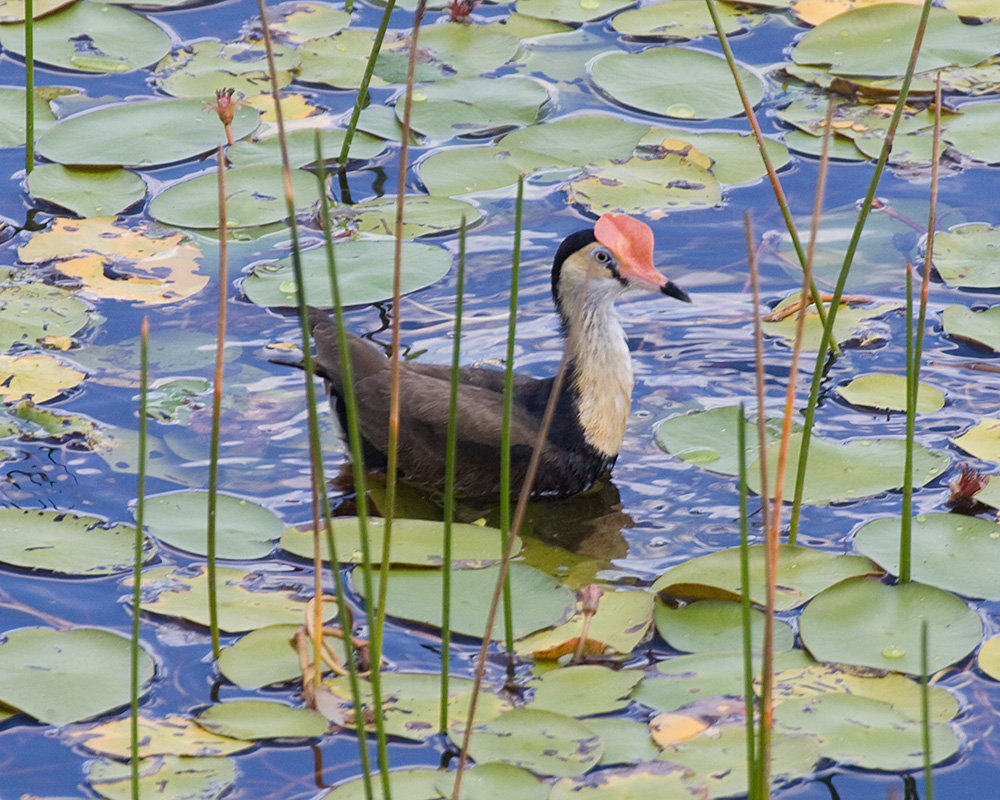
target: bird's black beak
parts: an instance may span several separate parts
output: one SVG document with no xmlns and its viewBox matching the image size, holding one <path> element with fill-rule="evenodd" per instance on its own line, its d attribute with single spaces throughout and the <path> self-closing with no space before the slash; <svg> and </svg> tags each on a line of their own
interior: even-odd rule
<svg viewBox="0 0 1000 800">
<path fill-rule="evenodd" d="M 692 302 L 686 292 L 671 281 L 668 280 L 661 288 L 662 293 L 684 302 Z"/>
</svg>

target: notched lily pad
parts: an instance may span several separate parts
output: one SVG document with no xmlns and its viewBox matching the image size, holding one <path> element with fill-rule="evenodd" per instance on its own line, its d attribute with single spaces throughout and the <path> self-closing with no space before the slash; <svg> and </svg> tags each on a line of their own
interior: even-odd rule
<svg viewBox="0 0 1000 800">
<path fill-rule="evenodd" d="M 711 16 L 706 5 L 698 0 L 670 0 L 670 2 L 660 2 L 623 12 L 615 16 L 612 22 L 612 29 L 627 36 L 690 40 L 706 35 L 715 36 L 716 30 Z M 739 10 L 731 3 L 720 2 L 715 5 L 724 31 L 729 36 L 764 21 L 763 15 L 745 10 Z"/>
<path fill-rule="evenodd" d="M 953 444 L 977 458 L 996 463 L 1000 463 L 1000 418 L 991 418 L 987 417 L 981 419 L 979 423 L 961 435 L 950 440 Z"/>
<path fill-rule="evenodd" d="M 253 748 L 253 743 L 214 734 L 200 728 L 190 719 L 177 715 L 169 715 L 164 718 L 151 718 L 140 715 L 138 720 L 139 732 L 139 755 L 141 759 L 157 755 L 204 757 L 228 755 Z M 73 731 L 69 735 L 70 740 L 81 745 L 89 751 L 126 760 L 130 757 L 131 745 L 131 720 L 127 718 L 108 722 L 94 728 Z"/>
<path fill-rule="evenodd" d="M 906 390 L 907 382 L 905 376 L 882 373 L 873 373 L 855 378 L 846 385 L 837 387 L 837 393 L 852 405 L 868 408 L 895 411 L 906 411 Z M 945 399 L 943 392 L 932 386 L 920 383 L 918 387 L 916 402 L 916 410 L 920 413 L 932 413 L 944 407 Z"/>
<path fill-rule="evenodd" d="M 469 203 L 453 199 L 434 196 L 411 196 L 404 199 L 402 236 L 407 239 L 450 232 L 459 230 L 463 216 L 468 227 L 481 218 L 481 212 Z M 332 217 L 338 222 L 349 226 L 360 233 L 383 236 L 395 236 L 397 200 L 393 195 L 349 206 L 339 206 L 331 210 Z"/>
<path fill-rule="evenodd" d="M 85 373 L 46 355 L 34 355 L 16 356 L 0 355 L 0 396 L 4 403 L 14 403 L 27 399 L 35 403 L 42 403 L 51 400 L 80 385 L 86 377 Z"/>
<path fill-rule="evenodd" d="M 976 288 L 991 288 L 1000 287 L 1000 228 L 987 225 L 964 225 L 945 232 L 938 232 L 934 238 L 933 265 L 940 277 L 949 285 Z"/>
<path fill-rule="evenodd" d="M 207 40 L 193 43 L 166 56 L 156 67 L 156 85 L 167 94 L 179 97 L 206 98 L 214 96 L 218 90 L 233 89 L 237 96 L 253 96 L 272 89 L 264 43 L 248 42 L 233 42 L 229 43 Z M 273 49 L 279 89 L 289 84 L 298 65 L 298 56 L 293 49 L 275 43 Z"/>
<path fill-rule="evenodd" d="M 88 168 L 68 167 L 57 164 L 38 165 L 27 178 L 27 187 L 32 196 L 65 208 L 83 217 L 112 216 L 124 211 L 143 199 L 146 193 L 146 184 L 138 174 L 119 168 Z"/>
<path fill-rule="evenodd" d="M 256 699 L 238 699 L 212 705 L 196 716 L 195 721 L 201 728 L 218 735 L 247 740 L 255 740 L 281 738 L 312 738 L 322 736 L 329 727 L 329 721 L 315 709 L 291 707 L 279 702 Z"/>
<path fill-rule="evenodd" d="M 742 646 L 742 609 L 738 603 L 725 600 L 707 599 L 674 609 L 661 602 L 656 604 L 654 617 L 657 629 L 662 638 L 674 649 L 683 652 L 725 652 L 734 650 Z M 792 650 L 794 642 L 794 634 L 790 626 L 782 621 L 776 621 L 774 631 L 774 647 L 776 651 Z M 754 652 L 760 653 L 763 634 L 764 616 L 759 610 L 751 609 L 751 636 L 754 643 Z"/>
<path fill-rule="evenodd" d="M 413 130 L 431 138 L 449 138 L 466 135 L 479 135 L 534 123 L 541 108 L 548 99 L 548 92 L 539 82 L 526 78 L 510 76 L 497 78 L 452 78 L 415 88 L 411 114 L 411 125 Z M 401 119 L 404 105 L 400 97 L 395 106 L 397 117 Z"/>
<path fill-rule="evenodd" d="M 612 670 L 605 666 L 589 664 L 569 666 L 550 671 L 528 682 L 527 686 L 535 690 L 530 704 L 530 708 L 560 712 L 571 710 L 575 718 L 620 711 L 630 704 L 630 694 L 643 677 L 643 673 L 635 670 Z"/>
<path fill-rule="evenodd" d="M 964 306 L 955 305 L 946 307 L 942 313 L 942 323 L 945 333 L 951 336 L 978 344 L 1000 353 L 1000 306 L 993 306 L 984 310 L 977 311 Z"/>
</svg>

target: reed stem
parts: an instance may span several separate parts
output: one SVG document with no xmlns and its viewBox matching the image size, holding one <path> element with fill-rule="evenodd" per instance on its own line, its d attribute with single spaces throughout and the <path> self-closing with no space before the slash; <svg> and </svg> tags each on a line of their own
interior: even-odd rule
<svg viewBox="0 0 1000 800">
<path fill-rule="evenodd" d="M 746 446 L 746 421 L 744 404 L 740 403 L 738 410 L 737 435 L 740 531 L 740 567 L 742 636 L 744 663 L 745 728 L 746 739 L 748 787 L 748 800 L 756 800 L 756 785 L 757 779 L 754 717 L 753 660 L 753 644 L 751 634 L 751 611 L 748 543 L 748 504 Z"/>
<path fill-rule="evenodd" d="M 139 800 L 139 666 L 141 615 L 141 581 L 144 539 L 146 461 L 148 445 L 147 436 L 148 358 L 149 318 L 143 316 L 140 330 L 140 376 L 137 478 L 136 525 L 134 548 L 132 617 L 130 652 L 130 752 L 131 800 Z"/>
<path fill-rule="evenodd" d="M 928 622 L 925 617 L 921 622 L 921 711 L 922 733 L 923 767 L 925 794 L 925 800 L 934 800 L 930 727 L 929 662 L 928 646 L 929 642 Z"/>
<path fill-rule="evenodd" d="M 35 136 L 34 131 L 35 109 L 34 41 L 34 0 L 25 0 L 24 4 L 25 18 L 25 125 L 26 147 L 26 172 L 29 176 L 34 169 L 35 153 Z"/>
</svg>

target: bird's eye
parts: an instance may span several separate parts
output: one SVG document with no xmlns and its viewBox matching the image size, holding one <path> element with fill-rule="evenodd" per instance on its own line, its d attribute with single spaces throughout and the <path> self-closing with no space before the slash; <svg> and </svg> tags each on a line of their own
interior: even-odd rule
<svg viewBox="0 0 1000 800">
<path fill-rule="evenodd" d="M 597 262 L 601 264 L 605 264 L 609 263 L 612 259 L 611 255 L 606 250 L 600 249 L 594 252 L 594 257 Z"/>
</svg>

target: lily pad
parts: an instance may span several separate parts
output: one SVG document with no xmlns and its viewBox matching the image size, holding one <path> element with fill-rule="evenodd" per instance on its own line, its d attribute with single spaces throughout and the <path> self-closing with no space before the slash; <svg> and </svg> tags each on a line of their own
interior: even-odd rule
<svg viewBox="0 0 1000 800">
<path fill-rule="evenodd" d="M 253 743 L 214 734 L 200 728 L 190 719 L 174 714 L 157 720 L 140 715 L 138 720 L 139 738 L 139 755 L 141 759 L 159 755 L 212 757 L 232 754 L 253 748 Z M 71 731 L 69 738 L 92 752 L 125 760 L 130 757 L 131 745 L 131 720 L 126 718 L 107 722 L 94 728 Z"/>
<path fill-rule="evenodd" d="M 0 147 L 23 147 L 26 141 L 26 93 L 22 88 L 0 88 Z M 61 87 L 36 87 L 34 94 L 34 134 L 36 139 L 56 123 L 56 118 L 50 105 L 51 101 L 57 97 L 69 94 L 75 94 L 77 90 Z"/>
<path fill-rule="evenodd" d="M 203 40 L 188 45 L 169 54 L 156 67 L 156 86 L 167 94 L 179 97 L 203 98 L 215 96 L 216 91 L 234 89 L 238 96 L 253 96 L 272 89 L 265 48 L 261 42 L 222 42 L 211 40 Z M 273 44 L 273 51 L 279 89 L 289 84 L 299 64 L 297 52 L 281 44 Z"/>
<path fill-rule="evenodd" d="M 83 628 L 59 631 L 45 628 L 26 628 L 9 632 L 0 646 L 0 701 L 48 724 L 62 725 L 96 716 L 127 704 L 130 699 L 130 643 L 128 639 L 104 630 Z M 139 688 L 153 678 L 154 666 L 152 657 L 139 647 Z"/>
<path fill-rule="evenodd" d="M 833 334 L 839 344 L 854 338 L 863 336 L 867 322 L 878 318 L 899 307 L 894 304 L 882 304 L 868 307 L 839 306 L 833 329 Z M 823 327 L 814 308 L 810 307 L 806 314 L 802 337 L 802 350 L 816 350 L 823 337 Z M 766 321 L 761 324 L 765 335 L 781 337 L 789 342 L 794 341 L 797 324 L 797 314 L 793 313 L 778 321 Z M 775 307 L 774 311 L 779 311 L 799 301 L 799 293 L 795 293 L 782 301 Z M 824 303 L 825 310 L 829 313 L 829 306 Z"/>
<path fill-rule="evenodd" d="M 581 23 L 602 18 L 633 4 L 632 0 L 578 0 L 517 0 L 516 11 L 522 15 L 568 23 Z"/>
<path fill-rule="evenodd" d="M 596 734 L 581 721 L 555 712 L 528 708 L 518 708 L 507 712 L 492 720 L 474 725 L 469 747 L 469 755 L 478 763 L 498 761 L 521 766 L 539 774 L 566 777 L 581 775 L 596 765 L 604 748 Z M 454 727 L 448 733 L 454 741 L 461 741 L 462 730 Z"/>
<path fill-rule="evenodd" d="M 472 225 L 482 217 L 481 212 L 469 203 L 436 196 L 408 196 L 404 199 L 402 236 L 406 239 L 457 231 L 464 216 L 467 225 Z M 339 206 L 331 210 L 331 215 L 338 223 L 342 223 L 364 234 L 393 236 L 395 230 L 397 201 L 395 197 L 389 196 L 349 206 Z"/>
<path fill-rule="evenodd" d="M 305 617 L 307 602 L 290 591 L 270 590 L 258 575 L 231 568 L 216 568 L 219 629 L 232 633 L 242 632 L 273 624 L 286 623 L 303 624 Z M 205 567 L 199 567 L 195 573 L 177 568 L 164 567 L 146 571 L 143 575 L 141 608 L 145 611 L 166 616 L 179 617 L 204 626 L 209 624 L 207 577 Z M 336 613 L 335 604 L 325 603 L 323 610 L 323 619 L 331 619 Z"/>
<path fill-rule="evenodd" d="M 798 626 L 804 646 L 819 660 L 914 674 L 921 674 L 920 659 L 921 622 L 925 619 L 928 626 L 928 663 L 931 674 L 961 660 L 978 645 L 982 636 L 982 622 L 977 614 L 958 598 L 938 588 L 914 582 L 889 586 L 867 578 L 856 578 L 833 586 L 816 597 L 802 613 Z"/>
<path fill-rule="evenodd" d="M 572 593 L 553 578 L 531 567 L 518 563 L 512 563 L 509 572 L 511 586 L 513 626 L 515 638 L 563 621 L 575 604 Z M 391 569 L 387 591 L 386 610 L 388 615 L 440 628 L 441 620 L 441 570 Z M 486 617 L 498 571 L 497 566 L 478 570 L 451 570 L 451 629 L 453 633 L 480 638 L 484 634 Z M 497 615 L 493 632 L 494 639 L 503 635 L 503 613 Z M 352 576 L 356 589 L 363 577 L 356 571 Z M 378 576 L 375 576 L 373 592 L 377 592 Z"/>
<path fill-rule="evenodd" d="M 145 67 L 157 61 L 170 49 L 170 37 L 161 27 L 134 11 L 117 6 L 82 0 L 35 21 L 33 25 L 34 57 L 37 61 L 68 70 L 91 73 L 123 73 Z M 0 26 L 0 44 L 8 51 L 24 56 L 25 27 L 23 23 Z"/>
<path fill-rule="evenodd" d="M 322 736 L 330 726 L 328 720 L 316 710 L 308 708 L 294 708 L 278 702 L 255 699 L 240 699 L 212 705 L 196 716 L 195 723 L 212 733 L 237 739 L 254 740 L 280 738 L 312 738 Z"/>
<path fill-rule="evenodd" d="M 981 345 L 996 351 L 1000 352 L 1000 306 L 993 306 L 980 312 L 964 306 L 947 306 L 942 313 L 942 324 L 946 334 Z"/>
<path fill-rule="evenodd" d="M 994 636 L 984 642 L 980 648 L 977 659 L 978 666 L 982 671 L 995 680 L 1000 681 L 1000 636 Z"/>
<path fill-rule="evenodd" d="M 837 391 L 845 400 L 853 405 L 868 408 L 898 411 L 906 411 L 906 394 L 907 380 L 904 376 L 884 373 L 874 373 L 855 378 L 847 385 L 837 387 Z M 939 389 L 920 382 L 917 393 L 916 410 L 920 413 L 932 413 L 944 407 L 946 397 Z"/>
<path fill-rule="evenodd" d="M 246 560 L 265 557 L 272 551 L 274 541 L 280 534 L 283 526 L 279 518 L 266 508 L 241 498 L 219 493 L 216 497 L 216 554 L 218 558 Z M 170 546 L 200 555 L 207 554 L 208 492 L 180 492 L 145 498 L 144 522 L 150 535 Z"/>
<path fill-rule="evenodd" d="M 519 800 L 546 800 L 549 796 L 549 785 L 538 778 L 527 770 L 508 764 L 496 762 L 479 765 L 464 772 L 458 800 L 502 800 L 508 797 L 515 797 Z M 435 784 L 444 798 L 451 798 L 454 793 L 455 773 L 443 773 Z"/>
<path fill-rule="evenodd" d="M 996 463 L 1000 463 L 1000 418 L 983 418 L 979 423 L 961 435 L 950 440 L 953 444 L 977 458 Z"/>
<path fill-rule="evenodd" d="M 397 518 L 392 523 L 391 563 L 397 565 L 428 566 L 442 567 L 443 533 L 444 527 L 442 522 L 427 520 Z M 454 523 L 452 527 L 452 564 L 457 567 L 480 567 L 500 560 L 501 553 L 501 535 L 499 530 L 478 525 Z M 340 563 L 362 563 L 360 526 L 356 517 L 336 517 L 333 521 L 333 533 Z M 286 529 L 281 535 L 281 549 L 312 560 L 313 552 L 312 524 Z M 385 523 L 383 518 L 369 518 L 367 524 L 367 534 L 370 557 L 373 564 L 381 564 Z M 330 558 L 323 526 L 321 524 L 320 557 L 326 561 Z M 521 551 L 518 543 L 514 550 L 515 555 Z"/>
<path fill-rule="evenodd" d="M 748 183 L 764 177 L 766 173 L 756 140 L 752 136 L 735 133 L 695 133 L 673 129 L 653 128 L 640 140 L 638 145 L 641 151 L 651 149 L 655 152 L 674 152 L 685 156 L 684 144 L 690 146 L 698 153 L 710 159 L 711 163 L 708 169 L 719 182 L 727 184 L 739 184 Z M 788 164 L 790 159 L 787 147 L 781 143 L 765 137 L 765 148 L 775 169 L 780 169 Z"/>
<path fill-rule="evenodd" d="M 24 283 L 18 280 L 18 274 L 8 269 L 0 268 L 0 302 L 4 311 L 0 318 L 0 350 L 6 350 L 16 343 L 35 345 L 47 336 L 68 337 L 77 333 L 87 325 L 90 317 L 90 307 L 64 289 L 40 283 Z"/>
<path fill-rule="evenodd" d="M 939 232 L 934 236 L 933 266 L 944 281 L 950 285 L 974 288 L 991 288 L 1000 287 L 1000 228 L 987 225 L 964 225 L 945 232 Z"/>
<path fill-rule="evenodd" d="M 235 763 L 227 757 L 183 757 L 164 755 L 143 759 L 139 764 L 140 775 L 138 785 L 140 796 L 160 796 L 164 798 L 190 798 L 198 800 L 216 800 L 228 792 L 236 777 Z M 133 791 L 131 765 L 126 761 L 101 759 L 91 762 L 87 772 L 87 783 L 96 792 L 109 800 L 130 800 Z"/>
<path fill-rule="evenodd" d="M 920 723 L 879 700 L 842 693 L 837 693 L 799 700 L 786 700 L 775 708 L 775 730 L 794 736 L 813 736 L 819 740 L 820 754 L 845 765 L 891 771 L 916 770 L 923 765 L 922 727 Z M 960 746 L 957 737 L 947 724 L 932 721 L 929 726 L 931 763 L 939 763 L 955 754 Z"/>
<path fill-rule="evenodd" d="M 37 166 L 27 178 L 28 189 L 32 196 L 55 204 L 84 217 L 114 216 L 142 200 L 146 193 L 146 186 L 141 177 L 134 173 L 120 168 L 92 169 L 62 166 L 56 163 Z"/>
<path fill-rule="evenodd" d="M 427 51 L 437 67 L 441 69 L 443 75 L 473 76 L 491 72 L 510 61 L 517 52 L 520 42 L 517 36 L 500 28 L 476 24 L 451 23 L 425 26 L 421 29 L 419 40 L 420 49 Z M 398 51 L 408 59 L 409 36 L 399 38 Z M 382 77 L 387 77 L 384 72 L 380 72 Z"/>
<path fill-rule="evenodd" d="M 123 525 L 108 525 L 104 520 L 61 512 L 8 508 L 0 510 L 0 561 L 20 567 L 72 575 L 107 575 L 129 570 L 134 566 L 135 528 Z M 143 562 L 152 557 L 155 551 L 151 542 L 145 541 L 143 545 Z"/>
<path fill-rule="evenodd" d="M 46 355 L 34 355 L 16 356 L 0 355 L 0 397 L 4 403 L 14 403 L 28 398 L 35 403 L 42 403 L 53 399 L 78 386 L 86 377 L 85 373 Z"/>
<path fill-rule="evenodd" d="M 3 0 L 0 4 L 0 23 L 5 24 L 15 22 L 24 22 L 26 15 L 25 0 Z M 37 19 L 69 4 L 72 0 L 39 0 L 33 4 L 33 18 Z"/>
<path fill-rule="evenodd" d="M 379 302 L 392 297 L 394 244 L 389 241 L 350 240 L 336 243 L 333 248 L 342 303 L 346 306 Z M 249 300 L 257 305 L 283 307 L 297 307 L 295 283 L 290 258 L 276 262 L 256 265 L 243 281 L 242 287 Z M 439 247 L 410 242 L 402 242 L 402 290 L 404 294 L 426 287 L 443 277 L 449 271 L 452 261 L 451 253 Z M 301 259 L 308 305 L 330 309 L 333 305 L 325 247 L 302 251 Z"/>
<path fill-rule="evenodd" d="M 243 688 L 254 689 L 272 684 L 301 679 L 302 675 L 297 653 L 292 644 L 291 638 L 301 626 L 289 623 L 264 626 L 248 633 L 233 645 L 222 650 L 217 662 L 219 670 L 226 679 Z M 327 637 L 327 643 L 340 642 Z"/>
<path fill-rule="evenodd" d="M 553 783 L 547 800 L 652 800 L 656 798 L 670 798 L 674 800 L 685 800 L 699 796 L 686 780 L 688 773 L 682 768 L 676 765 L 652 762 L 626 769 L 616 770 L 602 770 L 596 773 L 575 778 L 561 778 Z M 605 742 L 606 748 L 613 743 Z"/>
<path fill-rule="evenodd" d="M 579 168 L 550 156 L 526 150 L 496 146 L 484 147 L 448 148 L 433 153 L 419 163 L 419 174 L 424 186 L 431 195 L 450 196 L 487 192 L 514 186 L 521 174 L 528 176 L 546 170 L 565 170 L 573 174 L 579 173 Z"/>
<path fill-rule="evenodd" d="M 803 494 L 803 502 L 816 505 L 857 500 L 902 487 L 905 441 L 892 439 L 863 439 L 834 443 L 813 436 L 810 443 Z M 913 485 L 917 487 L 925 485 L 943 472 L 951 461 L 947 455 L 929 450 L 916 443 L 913 450 Z M 794 489 L 801 445 L 801 434 L 795 433 L 790 437 L 784 494 L 786 499 L 791 497 Z M 748 469 L 748 484 L 752 491 L 760 493 L 759 468 L 755 461 Z M 777 463 L 777 444 L 769 446 L 767 454 L 768 464 Z"/>
<path fill-rule="evenodd" d="M 706 599 L 675 609 L 670 608 L 660 601 L 656 603 L 654 615 L 657 631 L 670 647 L 681 652 L 695 653 L 731 651 L 742 647 L 742 611 L 739 603 L 723 600 Z M 791 650 L 794 644 L 794 634 L 788 623 L 777 621 L 774 630 L 774 647 L 776 651 Z M 751 638 L 756 644 L 754 650 L 759 653 L 763 636 L 764 614 L 756 609 L 751 609 Z"/>
<path fill-rule="evenodd" d="M 1000 144 L 995 136 L 990 136 L 990 131 L 995 131 L 1000 117 L 1000 102 L 966 104 L 957 108 L 961 115 L 948 119 L 946 130 L 942 137 L 962 153 L 976 160 L 991 163 L 1000 162 Z"/>
<path fill-rule="evenodd" d="M 591 64 L 591 77 L 597 87 L 619 103 L 658 115 L 681 119 L 705 119 L 731 117 L 742 112 L 743 108 L 733 82 L 732 75 L 725 61 L 709 54 L 677 47 L 655 47 L 636 54 L 610 53 L 600 57 Z M 753 106 L 763 99 L 763 85 L 758 77 L 743 67 L 738 67 L 741 78 Z"/>
<path fill-rule="evenodd" d="M 912 521 L 911 575 L 914 580 L 969 597 L 1000 599 L 1000 589 L 994 567 L 1000 554 L 1000 525 L 988 520 L 956 514 L 933 513 L 915 516 Z M 867 523 L 858 530 L 855 540 L 856 548 L 891 573 L 898 574 L 901 521 L 896 518 L 880 518 Z"/>
<path fill-rule="evenodd" d="M 260 226 L 281 221 L 288 217 L 281 167 L 269 165 L 233 167 L 226 171 L 227 225 L 233 228 Z M 193 228 L 217 228 L 219 216 L 217 176 L 215 172 L 173 184 L 150 201 L 149 213 L 158 221 L 164 224 Z M 320 188 L 315 176 L 302 170 L 292 170 L 291 175 L 291 186 L 297 210 L 305 209 L 318 200 Z"/>
<path fill-rule="evenodd" d="M 294 169 L 313 165 L 316 160 L 316 138 L 318 134 L 324 161 L 328 164 L 336 162 L 342 147 L 345 134 L 344 130 L 313 129 L 307 128 L 290 131 L 285 138 L 290 166 Z M 274 136 L 256 141 L 240 141 L 227 149 L 227 158 L 233 166 L 280 165 L 282 160 L 278 136 Z M 387 147 L 384 141 L 357 131 L 352 141 L 348 159 L 370 160 L 380 154 Z"/>
<path fill-rule="evenodd" d="M 612 22 L 613 29 L 626 36 L 680 39 L 688 40 L 707 35 L 717 35 L 714 23 L 706 5 L 698 0 L 670 0 L 670 2 L 660 2 L 623 12 L 615 16 Z M 730 3 L 720 2 L 715 5 L 724 31 L 728 35 L 740 32 L 755 23 L 764 19 L 762 15 L 740 10 Z"/>
<path fill-rule="evenodd" d="M 777 585 L 775 605 L 778 610 L 787 610 L 805 602 L 827 588 L 849 578 L 876 573 L 877 567 L 868 559 L 858 556 L 842 556 L 802 547 L 780 545 L 778 554 Z M 652 592 L 664 592 L 670 595 L 707 599 L 739 600 L 741 591 L 740 548 L 730 548 L 690 559 L 670 569 L 658 578 L 651 587 Z M 748 550 L 751 601 L 761 606 L 766 602 L 764 577 L 765 565 L 764 545 L 751 545 Z"/>
<path fill-rule="evenodd" d="M 450 78 L 415 89 L 411 113 L 411 126 L 414 131 L 433 138 L 448 138 L 459 136 L 478 135 L 533 123 L 537 118 L 540 108 L 548 99 L 548 93 L 542 85 L 528 78 L 509 76 L 498 78 Z M 404 105 L 402 96 L 395 105 L 397 118 L 402 119 Z"/>
<path fill-rule="evenodd" d="M 598 665 L 573 665 L 550 671 L 528 682 L 528 687 L 535 689 L 530 708 L 560 712 L 571 709 L 574 717 L 582 717 L 622 710 L 630 703 L 629 696 L 642 678 L 644 673 L 632 670 L 613 671 L 607 667 Z"/>
<path fill-rule="evenodd" d="M 50 161 L 69 165 L 150 167 L 182 161 L 208 152 L 227 142 L 225 132 L 215 112 L 204 108 L 202 99 L 173 99 L 124 103 L 100 108 L 62 120 L 43 135 L 38 143 L 38 153 Z M 258 123 L 258 113 L 253 109 L 237 108 L 232 126 L 234 137 L 240 139 L 252 133 Z"/>
</svg>

